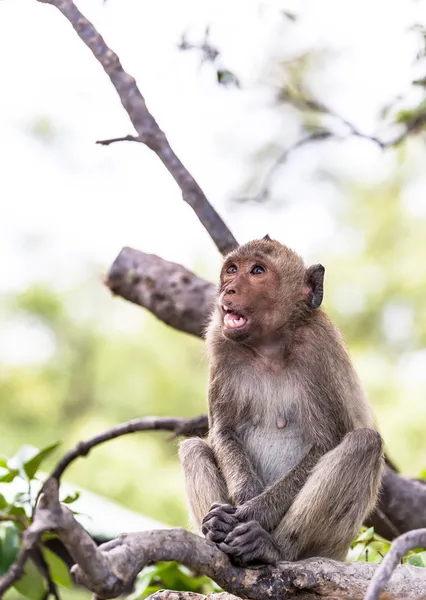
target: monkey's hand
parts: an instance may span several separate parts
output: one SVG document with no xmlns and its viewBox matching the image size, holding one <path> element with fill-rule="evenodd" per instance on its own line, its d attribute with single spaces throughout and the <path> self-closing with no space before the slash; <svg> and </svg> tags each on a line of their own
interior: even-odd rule
<svg viewBox="0 0 426 600">
<path fill-rule="evenodd" d="M 214 503 L 211 507 L 208 513 L 204 518 L 202 522 L 202 532 L 207 539 L 213 542 L 218 543 L 223 542 L 229 533 L 239 524 L 239 520 L 235 517 L 236 507 L 229 504 Z"/>
<path fill-rule="evenodd" d="M 230 557 L 232 562 L 238 566 L 248 566 L 254 563 L 277 563 L 281 558 L 279 549 L 272 538 L 261 526 L 257 521 L 248 521 L 237 526 L 229 533 L 223 542 L 218 544 L 219 549 L 225 553 Z"/>
<path fill-rule="evenodd" d="M 266 517 L 266 511 L 260 511 L 254 501 L 248 501 L 236 507 L 235 515 L 240 523 L 246 523 L 254 521 L 258 522 L 263 529 L 269 531 L 268 523 Z"/>
</svg>

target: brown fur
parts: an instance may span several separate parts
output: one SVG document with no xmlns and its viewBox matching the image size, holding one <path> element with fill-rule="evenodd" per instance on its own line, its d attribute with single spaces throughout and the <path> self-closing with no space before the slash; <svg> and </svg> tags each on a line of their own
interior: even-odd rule
<svg viewBox="0 0 426 600">
<path fill-rule="evenodd" d="M 375 430 L 372 414 L 339 333 L 320 308 L 324 270 L 320 264 L 307 269 L 298 255 L 278 242 L 266 239 L 242 245 L 227 256 L 222 269 L 217 303 L 206 334 L 210 367 L 208 440 L 187 440 L 180 445 L 180 456 L 185 475 L 189 501 L 196 525 L 237 563 L 274 562 L 281 559 L 294 560 L 314 555 L 343 559 L 363 520 L 374 506 L 379 488 L 383 461 L 381 438 Z M 248 319 L 242 328 L 228 329 L 224 327 L 224 307 Z"/>
</svg>

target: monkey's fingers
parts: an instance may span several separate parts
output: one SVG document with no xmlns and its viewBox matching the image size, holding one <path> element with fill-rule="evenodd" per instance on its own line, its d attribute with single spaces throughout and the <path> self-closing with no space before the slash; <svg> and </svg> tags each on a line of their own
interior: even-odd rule
<svg viewBox="0 0 426 600">
<path fill-rule="evenodd" d="M 204 534 L 206 539 L 217 544 L 224 542 L 229 532 L 225 531 L 211 530 L 209 531 L 208 531 Z"/>
<path fill-rule="evenodd" d="M 259 524 L 254 521 L 250 521 L 238 525 L 229 533 L 225 541 L 228 544 L 232 544 L 235 540 L 243 542 L 249 537 L 253 538 L 259 535 L 260 531 L 263 531 Z"/>
<path fill-rule="evenodd" d="M 213 518 L 218 518 L 225 523 L 232 524 L 239 522 L 236 518 L 232 513 L 222 509 L 222 507 L 218 506 L 215 508 L 211 509 L 203 519 L 202 524 L 205 524 Z"/>
<path fill-rule="evenodd" d="M 234 518 L 228 515 L 227 514 L 228 520 L 224 520 L 220 517 L 214 516 L 206 522 L 202 524 L 202 533 L 207 537 L 209 536 L 207 535 L 213 533 L 216 534 L 220 534 L 224 538 L 219 541 L 221 541 L 231 532 L 234 527 L 238 525 L 238 521 Z M 212 538 L 207 538 L 215 542 L 220 540 L 213 540 Z"/>
<path fill-rule="evenodd" d="M 237 508 L 236 506 L 230 504 L 214 503 L 213 503 L 210 508 L 209 512 L 210 512 L 214 509 L 218 508 L 225 512 L 229 514 L 233 514 L 236 512 Z"/>
<path fill-rule="evenodd" d="M 231 557 L 237 566 L 247 566 L 253 563 L 273 563 L 278 561 L 280 557 L 279 552 L 269 535 L 263 529 L 257 521 L 251 521 L 240 525 L 233 530 L 226 538 L 224 542 L 218 544 L 219 549 Z"/>
</svg>

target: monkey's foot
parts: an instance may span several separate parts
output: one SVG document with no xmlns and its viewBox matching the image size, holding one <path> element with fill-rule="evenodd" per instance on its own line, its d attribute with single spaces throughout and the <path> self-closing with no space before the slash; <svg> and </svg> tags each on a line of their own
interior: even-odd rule
<svg viewBox="0 0 426 600">
<path fill-rule="evenodd" d="M 217 543 L 223 542 L 230 532 L 237 526 L 239 522 L 235 515 L 236 507 L 229 504 L 224 504 L 214 503 L 211 507 L 209 513 L 204 518 L 202 522 L 202 532 L 206 538 L 211 541 Z"/>
<path fill-rule="evenodd" d="M 271 537 L 261 526 L 257 521 L 252 520 L 238 525 L 228 534 L 224 542 L 217 544 L 220 549 L 229 556 L 234 563 L 239 566 L 248 566 L 252 563 L 275 563 L 282 559 L 278 548 Z"/>
</svg>

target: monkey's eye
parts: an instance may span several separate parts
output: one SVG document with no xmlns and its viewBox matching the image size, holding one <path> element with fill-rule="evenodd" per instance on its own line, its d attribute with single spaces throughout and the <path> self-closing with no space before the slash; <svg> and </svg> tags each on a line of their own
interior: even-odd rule
<svg viewBox="0 0 426 600">
<path fill-rule="evenodd" d="M 226 270 L 226 272 L 232 274 L 237 272 L 237 266 L 235 264 L 231 264 Z"/>
<path fill-rule="evenodd" d="M 266 268 L 261 265 L 254 265 L 251 270 L 251 274 L 256 275 L 262 274 L 266 272 Z"/>
</svg>

